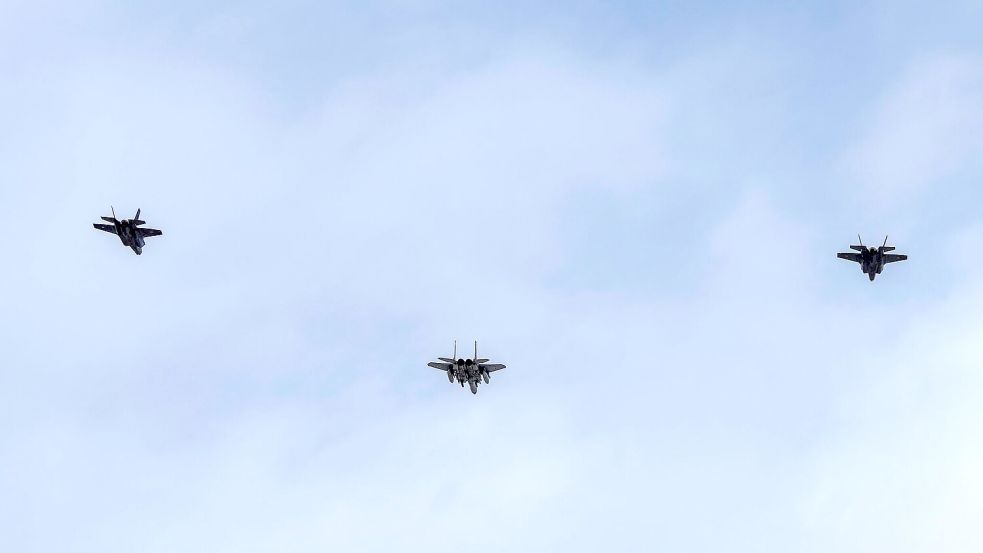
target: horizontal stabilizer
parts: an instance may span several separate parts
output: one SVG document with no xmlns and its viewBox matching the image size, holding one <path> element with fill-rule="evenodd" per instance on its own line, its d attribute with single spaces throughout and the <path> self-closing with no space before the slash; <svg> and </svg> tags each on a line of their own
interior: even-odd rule
<svg viewBox="0 0 983 553">
<path fill-rule="evenodd" d="M 892 251 L 896 249 L 896 247 L 884 246 L 883 246 L 879 249 L 883 252 L 888 252 Z"/>
<path fill-rule="evenodd" d="M 114 225 L 93 224 L 94 228 L 107 232 L 114 234 L 117 234 L 116 229 Z"/>
<path fill-rule="evenodd" d="M 862 262 L 862 258 L 860 254 L 852 253 L 837 253 L 838 258 L 859 263 Z"/>
<path fill-rule="evenodd" d="M 474 362 L 477 363 L 486 363 L 490 360 L 488 359 L 475 359 Z"/>
<path fill-rule="evenodd" d="M 449 363 L 454 363 L 457 362 L 453 359 L 438 357 L 439 360 Z"/>
<path fill-rule="evenodd" d="M 110 217 L 102 216 L 101 219 L 107 222 L 116 224 L 115 223 L 118 221 L 114 218 Z"/>
<path fill-rule="evenodd" d="M 137 226 L 146 224 L 146 222 L 142 220 L 136 219 L 130 221 L 131 223 L 132 224 Z"/>
<path fill-rule="evenodd" d="M 485 365 L 479 365 L 479 369 L 482 369 L 490 373 L 499 370 L 506 368 L 506 365 L 502 364 L 489 364 Z"/>
<path fill-rule="evenodd" d="M 431 362 L 427 365 L 436 369 L 447 371 L 451 370 L 453 367 L 453 365 L 449 363 L 443 363 Z"/>
<path fill-rule="evenodd" d="M 866 250 L 865 246 L 859 245 L 851 245 L 850 248 L 856 251 L 862 252 Z"/>
</svg>

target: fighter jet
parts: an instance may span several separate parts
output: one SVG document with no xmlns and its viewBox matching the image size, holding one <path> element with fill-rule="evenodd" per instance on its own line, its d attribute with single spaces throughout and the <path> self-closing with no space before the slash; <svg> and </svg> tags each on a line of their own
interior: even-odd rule
<svg viewBox="0 0 983 553">
<path fill-rule="evenodd" d="M 906 260 L 908 255 L 894 254 L 885 253 L 895 250 L 895 248 L 886 246 L 888 237 L 886 236 L 883 245 L 877 248 L 869 247 L 865 247 L 858 234 L 858 240 L 860 240 L 860 245 L 851 245 L 850 248 L 861 253 L 837 253 L 838 258 L 860 263 L 862 272 L 868 275 L 870 281 L 874 281 L 877 274 L 880 274 L 886 264 Z"/>
<path fill-rule="evenodd" d="M 452 383 L 456 380 L 463 386 L 466 381 L 472 393 L 476 395 L 478 387 L 482 380 L 487 384 L 490 383 L 490 373 L 507 367 L 503 364 L 488 364 L 489 359 L 478 358 L 477 351 L 477 340 L 474 346 L 474 357 L 470 359 L 456 358 L 456 340 L 454 346 L 454 354 L 452 358 L 437 358 L 442 362 L 429 362 L 428 366 L 447 372 L 448 381 Z"/>
<path fill-rule="evenodd" d="M 112 224 L 111 225 L 101 224 L 92 224 L 96 229 L 115 234 L 119 237 L 124 246 L 130 247 L 137 255 L 142 255 L 142 249 L 145 244 L 144 238 L 162 235 L 160 230 L 148 228 L 138 228 L 146 223 L 140 219 L 140 209 L 138 209 L 134 218 L 121 221 L 116 218 L 114 209 L 111 205 L 112 217 L 101 217 L 101 219 Z"/>
</svg>

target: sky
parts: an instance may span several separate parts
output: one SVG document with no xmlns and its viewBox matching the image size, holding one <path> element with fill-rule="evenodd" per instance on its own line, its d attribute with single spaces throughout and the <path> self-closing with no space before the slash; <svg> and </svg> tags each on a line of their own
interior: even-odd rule
<svg viewBox="0 0 983 553">
<path fill-rule="evenodd" d="M 0 316 L 0 550 L 26 552 L 626 552 L 977 552 L 983 547 L 978 524 L 983 515 L 983 256 L 983 4 L 969 1 L 917 2 L 472 2 L 416 1 L 148 2 L 0 0 Z M 454 340 L 508 366 L 474 397 L 425 364 L 451 353 Z M 111 207 L 165 231 L 139 257 L 90 226 Z M 870 283 L 856 265 L 835 259 L 860 234 L 868 245 L 885 239 L 910 257 Z"/>
</svg>

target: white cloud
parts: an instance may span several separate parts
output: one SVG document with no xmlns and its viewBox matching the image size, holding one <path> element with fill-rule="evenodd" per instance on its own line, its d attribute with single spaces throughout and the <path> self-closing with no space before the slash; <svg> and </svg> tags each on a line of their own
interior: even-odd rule
<svg viewBox="0 0 983 553">
<path fill-rule="evenodd" d="M 21 108 L 3 113 L 19 139 L 0 167 L 4 181 L 32 184 L 3 190 L 10 205 L 31 206 L 0 220 L 15 269 L 1 273 L 6 343 L 0 385 L 0 549 L 23 551 L 410 551 L 695 550 L 786 551 L 809 540 L 840 546 L 862 533 L 884 496 L 854 493 L 874 477 L 888 494 L 911 473 L 881 474 L 882 460 L 911 449 L 894 423 L 917 423 L 905 415 L 911 392 L 926 376 L 919 365 L 870 353 L 871 343 L 945 352 L 954 365 L 970 371 L 977 358 L 966 317 L 940 315 L 925 323 L 934 334 L 920 342 L 904 331 L 928 306 L 893 301 L 854 273 L 857 288 L 821 288 L 825 267 L 835 264 L 808 218 L 795 216 L 766 186 L 748 190 L 753 174 L 718 183 L 745 151 L 729 147 L 771 109 L 755 106 L 758 73 L 739 83 L 750 87 L 735 110 L 724 86 L 700 86 L 704 72 L 725 70 L 722 84 L 743 78 L 732 57 L 680 72 L 687 86 L 674 86 L 642 65 L 587 62 L 561 49 L 505 50 L 464 70 L 417 74 L 417 61 L 400 58 L 306 94 L 319 100 L 286 109 L 263 83 L 205 59 L 145 46 L 49 67 L 55 87 L 28 78 L 3 92 Z M 632 247 L 608 256 L 591 288 L 554 286 L 553 275 L 597 260 L 569 253 L 610 247 L 606 236 L 564 231 L 596 206 L 566 202 L 577 193 L 609 203 L 614 225 L 640 202 L 660 200 L 669 172 L 708 192 L 731 186 L 731 195 L 694 194 L 665 201 L 681 220 L 698 213 L 710 221 L 704 233 L 672 232 L 636 238 L 635 250 L 658 240 L 686 240 L 678 257 L 662 256 L 654 266 L 634 265 Z M 937 455 L 921 457 L 922 470 L 948 469 L 969 483 L 968 496 L 947 518 L 961 531 L 976 514 L 979 492 L 968 471 L 977 454 L 950 453 L 976 422 L 972 390 L 953 388 L 967 373 L 955 371 L 922 412 L 947 424 Z M 424 361 L 475 335 L 485 352 L 510 366 L 476 397 L 448 383 Z M 166 232 L 140 259 L 86 227 L 111 202 L 128 211 L 138 207 Z M 629 270 L 637 282 L 683 265 L 695 267 L 690 288 L 656 293 L 625 284 Z M 712 99 L 716 107 L 668 161 L 666 143 Z M 708 97 L 686 98 L 684 115 L 667 113 L 662 91 L 693 88 Z M 952 479 L 920 496 L 937 505 L 958 491 Z M 912 523 L 906 512 L 888 511 L 890 518 L 869 539 L 885 536 L 887 524 Z M 701 146 L 713 137 L 715 119 L 730 132 L 714 151 Z M 845 430 L 837 415 L 870 421 L 857 431 Z"/>
<path fill-rule="evenodd" d="M 6 336 L 16 345 L 7 352 L 2 487 L 8 547 L 23 550 L 276 550 L 292 543 L 294 550 L 389 550 L 400 544 L 431 551 L 461 549 L 455 543 L 473 541 L 477 522 L 498 531 L 471 545 L 474 550 L 507 549 L 520 534 L 537 543 L 533 520 L 550 526 L 538 543 L 552 543 L 562 528 L 552 514 L 557 494 L 584 477 L 577 435 L 562 401 L 531 393 L 474 399 L 423 364 L 459 332 L 474 329 L 493 355 L 503 355 L 510 343 L 554 323 L 538 287 L 556 241 L 555 212 L 567 191 L 581 187 L 630 190 L 659 176 L 658 97 L 650 85 L 548 55 L 528 55 L 432 81 L 433 89 L 410 99 L 372 78 L 341 87 L 311 124 L 277 123 L 248 83 L 201 63 L 123 53 L 76 65 L 58 88 L 35 98 L 37 112 L 57 113 L 48 132 L 32 132 L 3 171 L 37 179 L 39 185 L 16 190 L 19 205 L 45 205 L 48 220 L 14 248 L 24 270 L 2 277 L 20 295 L 7 298 Z M 141 206 L 148 221 L 166 232 L 137 259 L 86 226 L 112 202 L 121 213 Z M 30 228 L 35 215 L 25 210 L 5 222 L 15 228 Z M 42 177 L 31 173 L 38 159 L 58 159 Z M 10 118 L 18 129 L 32 129 L 30 111 Z M 420 332 L 398 328 L 411 319 Z"/>
<path fill-rule="evenodd" d="M 914 320 L 897 342 L 884 343 L 868 356 L 860 387 L 842 397 L 837 416 L 837 429 L 824 443 L 817 458 L 814 489 L 803 506 L 811 534 L 812 550 L 925 552 L 942 550 L 957 552 L 978 551 L 982 545 L 977 524 L 983 514 L 983 483 L 978 468 L 983 460 L 983 441 L 977 432 L 983 421 L 983 379 L 979 370 L 983 363 L 983 348 L 979 343 L 980 326 L 975 317 L 983 305 L 983 290 L 971 283 L 948 303 Z"/>
<path fill-rule="evenodd" d="M 975 58 L 967 56 L 937 56 L 922 59 L 910 65 L 901 79 L 890 87 L 872 115 L 866 129 L 849 155 L 845 165 L 852 181 L 869 191 L 874 199 L 891 204 L 902 202 L 939 184 L 971 163 L 983 150 L 983 74 L 979 63 Z"/>
</svg>

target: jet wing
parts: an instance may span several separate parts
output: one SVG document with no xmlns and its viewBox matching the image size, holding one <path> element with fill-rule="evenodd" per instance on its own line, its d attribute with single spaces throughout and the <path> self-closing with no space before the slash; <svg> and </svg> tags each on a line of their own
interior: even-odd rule
<svg viewBox="0 0 983 553">
<path fill-rule="evenodd" d="M 862 255 L 855 253 L 837 253 L 838 258 L 860 263 L 862 263 Z"/>
<path fill-rule="evenodd" d="M 162 231 L 156 229 L 146 228 L 140 228 L 136 231 L 143 237 L 149 237 L 158 236 L 162 235 Z"/>
<path fill-rule="evenodd" d="M 485 370 L 490 373 L 499 370 L 506 368 L 506 365 L 502 364 L 479 364 L 479 368 Z"/>
<path fill-rule="evenodd" d="M 117 234 L 116 230 L 115 225 L 98 224 L 93 224 L 94 228 L 107 232 L 114 234 Z"/>
<path fill-rule="evenodd" d="M 451 370 L 454 366 L 450 363 L 445 363 L 431 362 L 427 365 L 433 368 L 445 371 Z"/>
<path fill-rule="evenodd" d="M 885 264 L 895 262 L 907 260 L 908 256 L 900 254 L 886 254 L 882 256 Z"/>
</svg>

